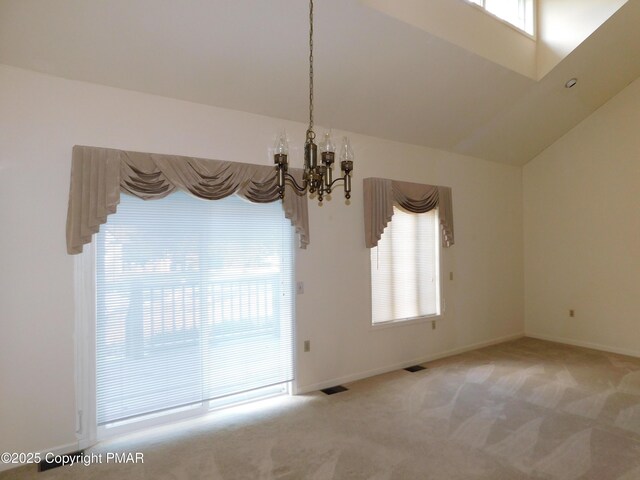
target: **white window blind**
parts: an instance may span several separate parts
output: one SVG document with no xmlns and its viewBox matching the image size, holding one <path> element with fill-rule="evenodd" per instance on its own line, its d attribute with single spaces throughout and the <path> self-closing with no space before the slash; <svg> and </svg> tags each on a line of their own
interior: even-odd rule
<svg viewBox="0 0 640 480">
<path fill-rule="evenodd" d="M 236 196 L 214 201 L 202 200 L 178 191 L 160 200 L 145 201 L 123 194 L 116 215 L 111 215 L 97 236 L 96 263 L 97 320 L 96 351 L 97 421 L 100 425 L 244 392 L 292 380 L 293 296 L 293 230 L 279 202 L 264 204 L 250 203 Z"/>
<path fill-rule="evenodd" d="M 439 273 L 438 224 L 437 209 L 421 214 L 408 213 L 394 206 L 394 215 L 384 231 L 377 247 L 371 249 L 372 305 L 372 324 L 401 320 L 439 314 Z"/>
</svg>

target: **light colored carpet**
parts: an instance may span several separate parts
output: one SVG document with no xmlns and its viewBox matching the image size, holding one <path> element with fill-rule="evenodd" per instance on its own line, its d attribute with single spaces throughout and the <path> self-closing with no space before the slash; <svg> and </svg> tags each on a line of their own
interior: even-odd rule
<svg viewBox="0 0 640 480">
<path fill-rule="evenodd" d="M 329 396 L 320 393 L 269 400 L 256 405 L 239 407 L 213 413 L 205 419 L 153 430 L 100 445 L 93 452 L 144 452 L 144 464 L 126 465 L 93 464 L 64 467 L 37 474 L 29 466 L 0 474 L 0 479 L 108 479 L 299 479 L 442 480 L 469 479 L 640 480 L 640 359 L 633 358 L 526 338 L 425 364 L 429 369 L 415 373 L 398 371 L 349 384 L 350 391 Z"/>
</svg>

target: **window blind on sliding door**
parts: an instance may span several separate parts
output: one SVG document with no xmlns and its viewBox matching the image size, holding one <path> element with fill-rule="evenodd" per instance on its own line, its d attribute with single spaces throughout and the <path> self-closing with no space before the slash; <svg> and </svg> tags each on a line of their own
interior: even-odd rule
<svg viewBox="0 0 640 480">
<path fill-rule="evenodd" d="M 97 322 L 96 354 L 97 420 L 100 425 L 244 392 L 292 380 L 293 310 L 293 230 L 279 202 L 260 204 L 248 202 L 236 196 L 213 201 L 199 199 L 178 191 L 160 200 L 145 201 L 123 194 L 116 215 L 111 215 L 97 236 L 96 262 Z"/>
</svg>

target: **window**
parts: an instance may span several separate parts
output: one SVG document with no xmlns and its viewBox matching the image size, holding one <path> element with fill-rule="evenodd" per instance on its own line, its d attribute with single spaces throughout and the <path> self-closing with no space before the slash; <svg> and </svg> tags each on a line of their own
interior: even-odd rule
<svg viewBox="0 0 640 480">
<path fill-rule="evenodd" d="M 392 219 L 387 225 L 377 246 L 371 249 L 372 295 L 372 323 L 376 324 L 413 319 L 427 316 L 438 315 L 440 311 L 439 272 L 439 225 L 437 208 L 425 213 L 417 214 L 406 212 L 395 206 Z"/>
<path fill-rule="evenodd" d="M 530 35 L 534 35 L 534 0 L 469 0 L 470 2 L 479 6 L 499 18 L 515 26 Z"/>
<path fill-rule="evenodd" d="M 113 425 L 135 418 L 207 404 L 227 397 L 285 384 L 293 379 L 293 229 L 284 215 L 280 202 L 262 204 L 250 203 L 236 196 L 214 201 L 201 200 L 179 191 L 159 200 L 146 201 L 123 194 L 117 213 L 110 216 L 97 235 L 95 252 L 96 320 L 96 421 L 99 426 Z"/>
</svg>

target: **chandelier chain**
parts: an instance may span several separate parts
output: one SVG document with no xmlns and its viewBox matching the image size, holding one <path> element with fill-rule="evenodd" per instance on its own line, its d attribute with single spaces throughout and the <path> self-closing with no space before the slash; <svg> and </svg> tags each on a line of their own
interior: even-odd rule
<svg viewBox="0 0 640 480">
<path fill-rule="evenodd" d="M 315 133 L 313 130 L 313 106 L 314 92 L 313 57 L 313 0 L 310 0 L 309 17 L 310 24 L 309 35 L 309 127 L 307 131 L 307 140 L 313 141 L 315 137 Z"/>
</svg>

